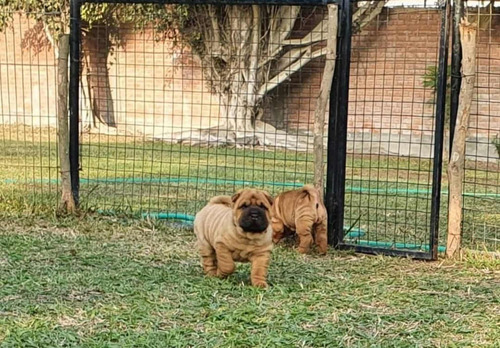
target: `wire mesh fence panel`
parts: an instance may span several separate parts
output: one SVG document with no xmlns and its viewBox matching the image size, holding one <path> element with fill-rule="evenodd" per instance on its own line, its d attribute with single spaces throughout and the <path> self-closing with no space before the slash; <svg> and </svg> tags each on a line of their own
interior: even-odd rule
<svg viewBox="0 0 500 348">
<path fill-rule="evenodd" d="M 313 182 L 314 162 L 313 150 L 314 121 L 325 63 L 328 25 L 327 6 L 258 4 L 251 5 L 118 4 L 94 1 L 82 4 L 79 94 L 81 207 L 112 213 L 151 213 L 188 220 L 214 195 L 231 194 L 243 187 L 263 188 L 274 194 Z M 349 101 L 344 234 L 344 243 L 380 248 L 428 251 L 430 234 L 436 128 L 438 73 L 443 8 L 426 1 L 353 1 L 352 40 Z M 58 12 L 22 12 L 22 7 L 12 7 L 0 6 L 0 167 L 0 206 L 6 210 L 56 206 L 59 187 L 57 140 L 57 77 L 53 30 L 66 18 Z M 499 233 L 500 53 L 500 11 L 493 3 L 467 1 L 466 18 L 478 23 L 477 75 L 467 147 L 465 175 L 463 238 L 465 247 L 498 250 Z M 441 232 L 446 230 L 447 179 L 444 174 L 440 223 Z M 449 116 L 449 95 L 444 115 Z M 440 244 L 444 245 L 445 233 L 441 233 Z"/>
<path fill-rule="evenodd" d="M 155 213 L 189 219 L 213 196 L 232 193 L 245 186 L 265 189 L 274 194 L 313 181 L 312 129 L 325 59 L 326 29 L 326 6 L 232 5 L 179 5 L 83 4 L 82 15 L 91 10 L 109 11 L 119 19 L 88 23 L 82 21 L 80 100 L 81 134 L 81 202 L 86 207 L 113 212 Z"/>
<path fill-rule="evenodd" d="M 33 18 L 46 18 L 47 13 L 24 12 L 4 4 L 0 8 L 0 168 L 0 210 L 17 212 L 27 209 L 37 209 L 44 207 L 53 208 L 57 198 L 58 180 L 58 165 L 56 131 L 57 124 L 55 98 L 57 94 L 56 75 L 56 64 L 53 47 L 43 27 L 43 22 Z M 51 11 L 50 16 L 57 17 L 59 13 Z"/>
<path fill-rule="evenodd" d="M 412 7 L 393 7 L 382 1 L 377 4 L 381 11 L 371 22 L 364 25 L 357 24 L 354 16 L 351 58 L 346 183 L 345 224 L 349 232 L 344 238 L 344 242 L 356 245 L 383 248 L 420 251 L 429 251 L 433 176 L 436 122 L 436 103 L 441 30 L 443 9 L 435 7 L 416 6 Z M 361 1 L 354 4 L 355 11 L 367 4 Z"/>
<path fill-rule="evenodd" d="M 466 18 L 471 22 L 476 23 L 478 29 L 476 67 L 476 76 L 466 150 L 464 189 L 463 242 L 465 247 L 495 251 L 500 250 L 500 173 L 499 159 L 500 153 L 500 7 L 492 2 L 479 3 L 472 1 L 464 2 Z"/>
</svg>

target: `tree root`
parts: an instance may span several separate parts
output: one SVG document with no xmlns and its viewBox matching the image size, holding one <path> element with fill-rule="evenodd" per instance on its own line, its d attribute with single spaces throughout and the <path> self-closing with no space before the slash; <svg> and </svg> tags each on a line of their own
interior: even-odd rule
<svg viewBox="0 0 500 348">
<path fill-rule="evenodd" d="M 261 121 L 256 121 L 255 128 L 247 131 L 221 127 L 215 127 L 185 131 L 172 134 L 171 140 L 178 143 L 201 146 L 222 146 L 251 147 L 280 148 L 303 152 L 312 150 L 312 137 L 295 135 L 287 133 Z"/>
</svg>

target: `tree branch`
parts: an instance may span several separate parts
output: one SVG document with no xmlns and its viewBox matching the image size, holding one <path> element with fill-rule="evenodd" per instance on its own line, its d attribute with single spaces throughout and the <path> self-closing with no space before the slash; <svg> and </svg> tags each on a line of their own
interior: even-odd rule
<svg viewBox="0 0 500 348">
<path fill-rule="evenodd" d="M 313 45 L 310 45 L 310 46 L 291 49 L 280 58 L 276 64 L 276 69 L 277 71 L 281 71 L 285 69 L 302 57 L 306 52 L 311 52 Z"/>
<path fill-rule="evenodd" d="M 299 39 L 292 39 L 284 40 L 281 45 L 285 46 L 289 45 L 292 46 L 301 46 L 308 45 L 319 42 L 325 40 L 324 35 L 324 31 L 328 26 L 329 21 L 327 19 L 323 20 L 307 34 L 303 38 Z"/>
<path fill-rule="evenodd" d="M 369 6 L 365 7 L 365 11 L 361 6 L 353 15 L 353 17 L 356 16 L 357 20 L 353 19 L 353 23 L 354 33 L 358 33 L 362 31 L 366 25 L 368 25 L 374 18 L 380 14 L 387 1 L 387 0 L 382 1 L 376 1 L 372 2 Z M 360 15 L 355 16 L 359 11 Z"/>
<path fill-rule="evenodd" d="M 276 11 L 275 15 L 271 15 L 270 30 L 268 48 L 268 54 L 265 60 L 259 64 L 259 68 L 264 66 L 275 59 L 282 51 L 284 47 L 283 41 L 289 36 L 295 25 L 298 15 L 300 12 L 300 6 L 280 6 Z M 273 9 L 277 8 L 273 5 Z"/>
<path fill-rule="evenodd" d="M 212 36 L 211 34 L 212 40 L 211 44 L 212 46 L 212 55 L 217 56 L 222 58 L 223 54 L 222 55 L 222 50 L 221 37 L 219 23 L 217 19 L 217 15 L 215 9 L 213 5 L 207 5 L 210 19 L 211 28 Z"/>
<path fill-rule="evenodd" d="M 327 51 L 326 47 L 325 47 L 312 52 L 306 53 L 302 56 L 300 60 L 292 64 L 285 70 L 281 72 L 259 88 L 258 97 L 262 98 L 265 95 L 278 86 L 284 81 L 291 75 L 296 72 L 300 70 L 301 68 L 312 60 L 325 55 Z"/>
</svg>

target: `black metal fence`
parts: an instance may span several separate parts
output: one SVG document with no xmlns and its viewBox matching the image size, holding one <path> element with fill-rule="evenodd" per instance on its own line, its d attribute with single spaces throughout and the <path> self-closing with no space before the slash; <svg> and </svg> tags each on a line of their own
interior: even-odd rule
<svg viewBox="0 0 500 348">
<path fill-rule="evenodd" d="M 426 250 L 431 253 L 437 253 L 437 240 L 438 235 L 445 100 L 446 63 L 448 50 L 448 10 L 445 6 L 426 8 L 423 3 L 420 7 L 402 8 L 384 8 L 375 20 L 353 35 L 352 44 L 348 131 L 349 135 L 346 171 L 345 221 L 357 232 L 343 239 L 346 244 L 365 251 L 380 248 L 394 249 L 392 253 L 400 253 L 402 249 Z M 435 86 L 423 83 L 423 77 L 432 70 Z"/>
<path fill-rule="evenodd" d="M 232 193 L 245 186 L 259 187 L 275 193 L 311 182 L 313 170 L 312 139 L 311 135 L 316 93 L 320 86 L 326 28 L 323 21 L 325 8 L 321 6 L 267 6 L 213 5 L 185 6 L 177 4 L 163 9 L 169 17 L 185 10 L 184 27 L 176 29 L 183 42 L 174 42 L 169 32 L 161 32 L 158 25 L 137 28 L 132 25 L 120 28 L 122 45 L 114 48 L 112 56 L 108 54 L 113 28 L 102 23 L 81 35 L 81 53 L 76 57 L 81 63 L 79 108 L 73 112 L 80 115 L 80 196 L 83 206 L 112 213 L 136 213 L 190 220 L 212 195 Z M 144 16 L 144 5 L 118 4 L 117 11 L 128 10 L 133 17 Z M 253 21 L 257 15 L 260 28 L 258 36 L 253 36 Z M 87 128 L 95 129 L 96 125 L 104 131 L 94 135 L 85 132 Z M 100 66 L 107 58 L 107 66 Z M 82 4 L 83 12 L 88 4 Z"/>
<path fill-rule="evenodd" d="M 38 13 L 28 13 L 20 12 L 2 3 L 0 7 L 0 174 L 0 210 L 10 213 L 29 212 L 53 208 L 57 201 L 59 188 L 58 180 L 59 172 L 58 167 L 56 121 L 55 115 L 57 90 L 55 61 L 50 47 L 50 43 L 43 33 L 43 25 L 26 17 L 35 17 Z M 54 11 L 52 15 L 57 16 L 60 14 Z"/>
<path fill-rule="evenodd" d="M 466 145 L 467 159 L 465 164 L 464 195 L 464 211 L 462 227 L 464 245 L 474 249 L 489 250 L 499 250 L 500 242 L 500 77 L 500 7 L 492 2 L 479 3 L 472 1 L 465 1 L 462 10 L 470 21 L 476 23 L 478 29 L 476 67 L 476 80 L 471 111 L 471 121 Z"/>
<path fill-rule="evenodd" d="M 131 214 L 189 222 L 212 195 L 229 194 L 242 187 L 259 187 L 275 194 L 313 181 L 313 125 L 326 57 L 328 9 L 324 1 L 260 1 L 231 3 L 142 1 L 91 1 L 71 1 L 72 42 L 71 53 L 70 108 L 71 155 L 73 187 L 82 207 L 105 214 Z M 345 248 L 434 259 L 444 248 L 447 199 L 446 169 L 450 115 L 456 96 L 446 84 L 451 79 L 456 88 L 457 73 L 446 68 L 452 59 L 447 47 L 451 21 L 450 8 L 439 6 L 394 7 L 383 1 L 359 2 L 339 1 L 336 69 L 324 127 L 325 201 L 329 210 L 331 241 Z M 2 151 L 0 163 L 5 169 L 0 186 L 3 209 L 49 207 L 57 201 L 58 171 L 55 114 L 55 63 L 49 43 L 37 52 L 25 45 L 28 31 L 42 35 L 44 31 L 28 30 L 37 23 L 18 17 L 3 30 L 0 45 L 5 45 L 5 57 L 0 56 Z M 493 152 L 499 120 L 498 76 L 499 26 L 495 7 L 478 18 L 492 18 L 488 25 L 481 29 L 476 94 L 469 140 L 464 215 L 464 243 L 470 247 L 498 250 L 499 202 L 498 154 Z"/>
</svg>

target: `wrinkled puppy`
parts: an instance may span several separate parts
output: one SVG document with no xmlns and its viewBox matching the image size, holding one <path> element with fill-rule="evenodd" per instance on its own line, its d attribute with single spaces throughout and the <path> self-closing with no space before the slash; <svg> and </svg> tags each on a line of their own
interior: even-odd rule
<svg viewBox="0 0 500 348">
<path fill-rule="evenodd" d="M 296 233 L 299 238 L 299 244 L 298 251 L 301 253 L 308 253 L 314 240 L 318 247 L 320 253 L 324 255 L 327 251 L 327 215 L 326 208 L 321 200 L 319 191 L 311 185 L 306 185 L 300 189 L 284 192 L 278 195 L 275 200 L 272 209 L 273 216 L 272 220 L 273 238 L 273 242 L 277 243 L 286 236 Z"/>
<path fill-rule="evenodd" d="M 273 199 L 267 192 L 253 189 L 244 189 L 231 196 L 221 196 L 213 197 L 205 207 L 195 216 L 194 229 L 201 258 L 201 262 L 205 273 L 210 276 L 215 276 L 223 278 L 233 273 L 235 269 L 235 262 L 251 262 L 251 284 L 257 287 L 267 287 L 266 279 L 273 245 L 272 241 L 271 210 Z"/>
</svg>

